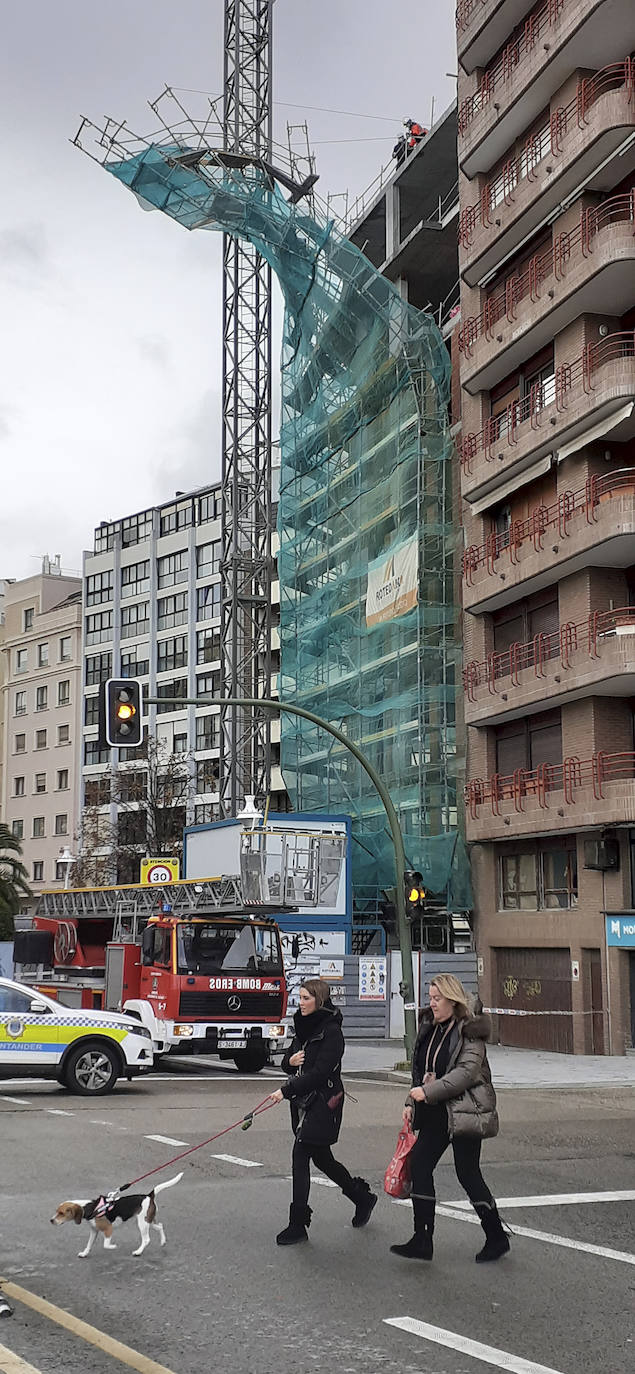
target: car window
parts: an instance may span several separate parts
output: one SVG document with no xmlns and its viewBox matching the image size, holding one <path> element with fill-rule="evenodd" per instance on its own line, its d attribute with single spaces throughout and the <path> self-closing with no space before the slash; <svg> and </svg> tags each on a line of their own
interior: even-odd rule
<svg viewBox="0 0 635 1374">
<path fill-rule="evenodd" d="M 32 997 L 21 992 L 19 990 L 0 985 L 0 1013 L 18 1013 L 29 1014 Z"/>
</svg>

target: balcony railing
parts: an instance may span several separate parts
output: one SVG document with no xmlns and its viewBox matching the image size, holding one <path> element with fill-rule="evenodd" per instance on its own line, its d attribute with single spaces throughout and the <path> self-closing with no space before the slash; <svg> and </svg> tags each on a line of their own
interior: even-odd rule
<svg viewBox="0 0 635 1374">
<path fill-rule="evenodd" d="M 558 413 L 566 409 L 570 393 L 581 384 L 584 393 L 589 394 L 594 390 L 594 374 L 607 363 L 620 359 L 635 357 L 635 330 L 611 334 L 596 344 L 588 344 L 577 358 L 556 368 L 553 375 L 532 385 L 525 396 L 513 402 L 498 415 L 490 417 L 480 432 L 467 434 L 459 445 L 460 461 L 464 471 L 470 475 L 476 454 L 483 453 L 487 462 L 494 462 L 497 455 L 491 450 L 505 441 L 511 449 L 520 441 L 519 427 L 529 420 L 533 429 L 538 429 L 543 411 L 555 404 Z"/>
<path fill-rule="evenodd" d="M 534 180 L 539 163 L 548 155 L 556 157 L 561 154 L 572 130 L 584 128 L 590 110 L 600 97 L 610 92 L 624 88 L 628 91 L 629 104 L 635 97 L 635 61 L 629 56 L 623 61 L 609 65 L 588 78 L 579 81 L 575 95 L 567 105 L 558 107 L 552 111 L 549 123 L 544 128 L 530 137 L 519 155 L 506 161 L 497 177 L 483 187 L 479 202 L 464 207 L 459 218 L 459 243 L 463 247 L 470 247 L 476 226 L 493 227 L 492 213 L 501 202 L 511 206 L 514 199 L 514 191 L 523 180 Z"/>
<path fill-rule="evenodd" d="M 563 623 L 556 632 L 538 632 L 531 640 L 523 642 L 514 641 L 505 651 L 490 653 L 485 660 L 468 662 L 463 671 L 463 685 L 468 701 L 476 701 L 479 690 L 486 688 L 490 695 L 498 695 L 498 682 L 504 679 L 506 688 L 520 686 L 520 674 L 523 670 L 532 669 L 537 680 L 545 677 L 545 664 L 558 658 L 564 670 L 570 668 L 574 659 L 581 655 L 595 660 L 601 657 L 601 650 L 608 639 L 614 641 L 619 632 L 635 633 L 635 607 L 625 607 L 603 612 L 594 611 L 584 621 Z"/>
<path fill-rule="evenodd" d="M 493 532 L 483 544 L 470 546 L 463 554 L 463 575 L 468 585 L 472 585 L 474 574 L 479 566 L 485 565 L 488 575 L 494 575 L 496 562 L 504 550 L 508 550 L 510 562 L 516 565 L 520 548 L 529 541 L 536 552 L 542 549 L 544 536 L 548 529 L 556 527 L 561 538 L 567 537 L 570 521 L 583 516 L 589 525 L 597 519 L 596 511 L 600 502 L 623 492 L 635 493 L 635 467 L 602 476 L 595 474 L 588 478 L 583 489 L 562 492 L 557 501 L 548 506 L 542 505 L 535 507 L 526 519 L 514 521 L 502 532 Z"/>
<path fill-rule="evenodd" d="M 558 21 L 565 7 L 572 0 L 547 0 L 540 10 L 529 15 L 519 36 L 507 44 L 497 61 L 483 73 L 477 91 L 463 101 L 458 112 L 458 138 L 464 136 L 476 115 L 487 107 L 497 91 L 509 82 L 518 68 L 534 53 L 540 40 Z"/>
<path fill-rule="evenodd" d="M 469 26 L 476 11 L 481 11 L 484 5 L 488 3 L 488 0 L 458 0 L 455 17 L 457 32 L 465 32 Z"/>
<path fill-rule="evenodd" d="M 525 299 L 535 302 L 540 299 L 542 284 L 553 278 L 557 283 L 565 278 L 568 264 L 573 260 L 589 257 L 592 252 L 594 239 L 609 227 L 621 223 L 632 223 L 635 235 L 635 186 L 630 192 L 607 199 L 598 206 L 582 209 L 579 224 L 572 230 L 558 234 L 549 248 L 532 258 L 521 274 L 508 278 L 503 289 L 488 298 L 480 315 L 468 318 L 458 335 L 459 350 L 469 357 L 477 340 L 483 337 L 491 340 L 496 324 L 505 317 L 510 323 L 517 319 L 517 307 Z"/>
<path fill-rule="evenodd" d="M 516 814 L 523 814 L 525 799 L 534 797 L 542 809 L 546 809 L 548 793 L 555 791 L 563 791 L 565 804 L 574 805 L 576 792 L 584 788 L 590 790 L 595 801 L 600 802 L 605 798 L 604 788 L 607 783 L 635 780 L 635 752 L 630 751 L 619 753 L 599 752 L 586 759 L 567 757 L 559 764 L 543 763 L 532 769 L 519 768 L 509 775 L 494 774 L 491 778 L 470 780 L 465 789 L 465 801 L 471 820 L 477 820 L 481 806 L 489 803 L 493 816 L 500 816 L 500 802 L 511 801 Z"/>
</svg>

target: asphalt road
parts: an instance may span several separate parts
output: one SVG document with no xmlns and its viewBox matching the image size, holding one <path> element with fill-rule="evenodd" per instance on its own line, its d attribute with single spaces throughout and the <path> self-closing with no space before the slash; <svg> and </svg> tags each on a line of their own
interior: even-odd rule
<svg viewBox="0 0 635 1374">
<path fill-rule="evenodd" d="M 350 1228 L 351 1205 L 333 1187 L 314 1186 L 310 1244 L 284 1249 L 275 1246 L 275 1234 L 286 1222 L 290 1189 L 290 1130 L 286 1103 L 268 1110 L 245 1134 L 238 1129 L 157 1178 L 186 1169 L 182 1183 L 158 1200 L 169 1243 L 163 1250 L 155 1239 L 141 1258 L 131 1257 L 139 1238 L 134 1222 L 117 1232 L 112 1254 L 97 1241 L 89 1260 L 76 1257 L 88 1234 L 73 1225 L 53 1229 L 48 1219 L 66 1197 L 88 1198 L 144 1172 L 242 1116 L 276 1086 L 274 1072 L 248 1079 L 212 1066 L 201 1074 L 172 1071 L 118 1089 L 114 1095 L 93 1101 L 68 1096 L 55 1085 L 0 1080 L 0 1269 L 16 1313 L 0 1323 L 0 1371 L 15 1374 L 116 1374 L 127 1366 L 146 1374 L 221 1374 L 286 1374 L 287 1370 L 331 1369 L 349 1374 L 479 1374 L 492 1367 L 518 1374 L 631 1374 L 635 1365 L 635 1130 L 635 1090 L 508 1091 L 499 1095 L 502 1135 L 484 1147 L 485 1173 L 515 1234 L 511 1255 L 493 1266 L 473 1264 L 483 1237 L 462 1197 L 450 1164 L 438 1168 L 438 1197 L 455 1208 L 438 1218 L 433 1265 L 402 1261 L 389 1254 L 388 1245 L 410 1235 L 410 1207 L 382 1197 L 366 1230 Z M 378 1190 L 395 1142 L 404 1094 L 402 1086 L 351 1079 L 338 1153 L 354 1173 L 365 1174 Z M 123 1342 L 129 1352 L 107 1353 L 107 1337 Z M 55 1306 L 48 1312 L 34 1310 L 33 1295 Z M 88 1324 L 91 1331 L 68 1330 L 72 1317 Z M 185 1143 L 169 1145 L 153 1135 Z"/>
</svg>

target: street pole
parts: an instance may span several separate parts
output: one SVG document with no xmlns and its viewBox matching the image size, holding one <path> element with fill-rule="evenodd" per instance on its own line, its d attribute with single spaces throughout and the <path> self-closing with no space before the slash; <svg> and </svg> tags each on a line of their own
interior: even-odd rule
<svg viewBox="0 0 635 1374">
<path fill-rule="evenodd" d="M 309 710 L 277 700 L 260 698 L 217 698 L 203 695 L 196 698 L 148 698 L 148 704 L 157 704 L 172 701 L 180 707 L 186 705 L 207 705 L 256 708 L 264 708 L 297 716 L 307 720 L 329 733 L 354 755 L 372 782 L 384 806 L 393 842 L 395 870 L 397 927 L 402 965 L 402 977 L 400 988 L 404 1003 L 404 1040 L 407 1059 L 411 1063 L 416 1036 L 415 1000 L 413 978 L 411 935 L 406 913 L 405 892 L 405 851 L 399 820 L 390 795 L 381 778 L 364 754 L 342 731 Z"/>
</svg>

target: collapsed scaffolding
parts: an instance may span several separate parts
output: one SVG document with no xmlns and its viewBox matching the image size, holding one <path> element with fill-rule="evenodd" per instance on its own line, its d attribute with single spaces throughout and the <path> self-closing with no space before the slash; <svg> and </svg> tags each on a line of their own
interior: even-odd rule
<svg viewBox="0 0 635 1374">
<path fill-rule="evenodd" d="M 162 126 L 158 134 L 142 139 L 109 119 L 100 130 L 85 119 L 75 141 L 136 195 L 144 209 L 159 209 L 186 228 L 222 231 L 253 244 L 276 272 L 284 298 L 279 536 L 281 697 L 315 711 L 345 732 L 366 754 L 387 783 L 400 819 L 409 864 L 421 872 L 427 889 L 456 912 L 470 907 L 468 860 L 457 827 L 457 760 L 455 722 L 456 610 L 454 601 L 453 446 L 448 427 L 449 358 L 432 318 L 408 305 L 312 198 L 310 214 L 303 199 L 314 178 L 299 186 L 274 148 L 275 163 L 223 151 L 213 101 L 202 121 L 191 121 L 170 89 L 152 107 Z M 392 847 L 378 796 L 348 751 L 308 722 L 281 721 L 281 768 L 293 805 L 301 811 L 346 812 L 353 820 L 355 882 L 366 887 L 384 887 L 392 881 Z M 163 116 L 164 100 L 174 100 L 179 117 L 170 125 Z"/>
</svg>

